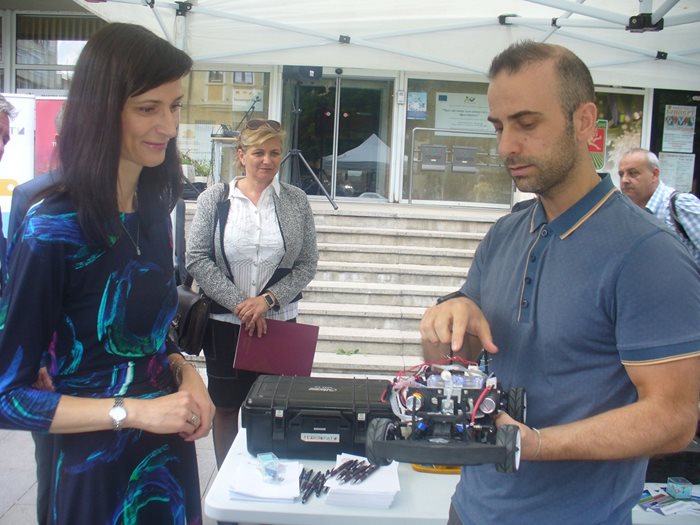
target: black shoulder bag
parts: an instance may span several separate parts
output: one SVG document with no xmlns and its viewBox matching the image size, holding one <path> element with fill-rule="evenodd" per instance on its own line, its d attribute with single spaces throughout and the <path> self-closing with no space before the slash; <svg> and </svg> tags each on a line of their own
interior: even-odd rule
<svg viewBox="0 0 700 525">
<path fill-rule="evenodd" d="M 183 284 L 177 286 L 178 302 L 177 312 L 172 321 L 169 331 L 169 337 L 178 345 L 181 350 L 191 355 L 199 355 L 208 324 L 212 304 L 212 300 L 201 291 L 197 292 L 192 290 L 193 277 L 188 273 Z M 229 189 L 228 184 L 225 184 L 222 201 L 228 198 Z M 217 222 L 215 216 L 214 225 Z"/>
<path fill-rule="evenodd" d="M 670 197 L 670 213 L 676 229 L 679 234 L 686 240 L 690 241 L 689 237 L 685 229 L 678 218 L 676 208 L 676 200 L 680 192 L 676 191 L 673 191 Z"/>
</svg>

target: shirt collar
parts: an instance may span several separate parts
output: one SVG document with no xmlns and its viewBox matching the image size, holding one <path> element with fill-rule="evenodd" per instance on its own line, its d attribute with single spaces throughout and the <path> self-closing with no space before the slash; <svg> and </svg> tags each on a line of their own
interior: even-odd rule
<svg viewBox="0 0 700 525">
<path fill-rule="evenodd" d="M 564 239 L 572 233 L 597 211 L 617 190 L 609 174 L 601 174 L 601 181 L 587 194 L 549 224 L 554 233 Z M 530 228 L 531 234 L 540 227 L 548 222 L 543 208 L 539 200 L 533 205 L 534 209 L 531 216 L 531 224 Z"/>
<path fill-rule="evenodd" d="M 671 193 L 673 192 L 673 188 L 666 185 L 660 180 L 659 183 L 655 191 L 645 206 L 645 208 L 655 215 L 664 209 L 670 198 Z"/>
<path fill-rule="evenodd" d="M 237 187 L 237 182 L 243 179 L 245 176 L 239 176 L 234 178 L 229 194 L 230 198 L 236 196 L 242 197 L 243 195 Z M 264 193 L 267 192 L 268 188 L 272 187 L 276 195 L 279 197 L 281 189 L 281 185 L 279 179 L 279 174 L 280 173 L 276 174 L 271 183 L 264 191 Z"/>
</svg>

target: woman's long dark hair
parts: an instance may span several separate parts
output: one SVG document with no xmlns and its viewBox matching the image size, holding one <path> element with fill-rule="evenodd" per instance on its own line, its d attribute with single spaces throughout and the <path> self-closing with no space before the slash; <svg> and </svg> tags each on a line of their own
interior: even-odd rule
<svg viewBox="0 0 700 525">
<path fill-rule="evenodd" d="M 67 193 L 76 207 L 81 228 L 90 243 L 106 248 L 110 246 L 110 235 L 119 235 L 120 231 L 117 197 L 117 184 L 122 135 L 121 114 L 127 99 L 183 77 L 192 68 L 192 60 L 188 55 L 141 26 L 113 22 L 95 33 L 88 41 L 77 62 L 65 107 L 58 142 L 61 177 L 61 186 Z M 173 208 L 182 191 L 182 173 L 175 139 L 171 139 L 166 150 L 165 161 L 157 167 L 144 167 L 139 180 L 138 193 L 140 219 L 148 223 Z"/>
</svg>

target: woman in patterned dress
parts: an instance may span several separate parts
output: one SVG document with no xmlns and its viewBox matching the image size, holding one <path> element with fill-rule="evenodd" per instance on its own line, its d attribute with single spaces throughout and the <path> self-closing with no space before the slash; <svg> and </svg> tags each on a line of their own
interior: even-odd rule
<svg viewBox="0 0 700 525">
<path fill-rule="evenodd" d="M 183 92 L 180 80 L 191 70 L 191 58 L 141 26 L 110 23 L 90 38 L 79 58 L 66 104 L 59 141 L 60 179 L 28 213 L 10 248 L 8 284 L 0 305 L 0 428 L 49 432 L 55 435 L 49 513 L 49 524 L 200 524 L 202 519 L 194 440 L 209 433 L 214 411 L 204 385 L 194 367 L 188 366 L 176 348 L 166 348 L 168 326 L 176 307 L 169 211 L 181 193 L 181 174 L 175 140 Z M 53 390 L 38 390 L 32 386 L 41 365 L 47 364 L 53 380 Z"/>
</svg>

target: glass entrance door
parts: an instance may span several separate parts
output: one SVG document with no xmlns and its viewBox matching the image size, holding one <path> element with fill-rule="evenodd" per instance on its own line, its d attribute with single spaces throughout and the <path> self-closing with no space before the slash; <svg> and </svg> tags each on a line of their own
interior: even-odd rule
<svg viewBox="0 0 700 525">
<path fill-rule="evenodd" d="M 361 79 L 337 74 L 310 80 L 284 75 L 283 124 L 288 131 L 288 150 L 290 154 L 282 169 L 282 178 L 301 188 L 309 195 L 323 195 L 319 182 L 333 198 L 360 198 L 387 200 L 390 186 L 390 165 L 391 95 L 393 91 L 393 80 Z"/>
</svg>

